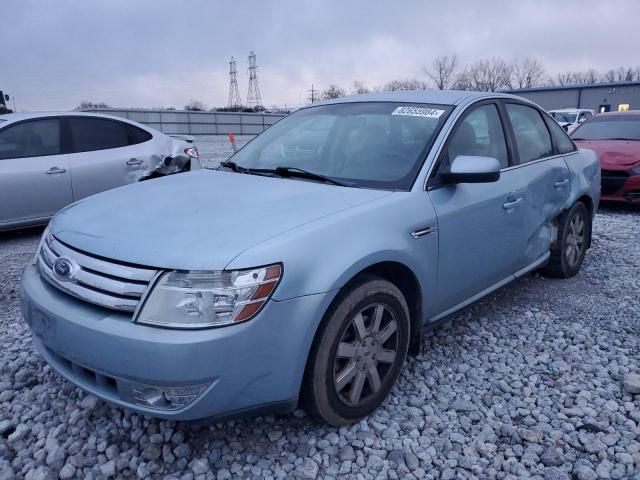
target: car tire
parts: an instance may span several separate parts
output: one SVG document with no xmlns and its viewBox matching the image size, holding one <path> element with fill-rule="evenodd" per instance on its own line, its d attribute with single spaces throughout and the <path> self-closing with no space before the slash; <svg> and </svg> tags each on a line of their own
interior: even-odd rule
<svg viewBox="0 0 640 480">
<path fill-rule="evenodd" d="M 550 258 L 546 266 L 542 268 L 542 273 L 547 276 L 558 278 L 568 278 L 577 274 L 580 269 L 591 240 L 591 218 L 588 210 L 584 203 L 576 202 L 570 209 L 562 213 L 558 219 L 558 236 L 550 251 Z"/>
<path fill-rule="evenodd" d="M 410 318 L 407 303 L 401 291 L 393 284 L 377 277 L 366 277 L 355 283 L 340 295 L 327 313 L 319 329 L 309 356 L 302 389 L 303 406 L 312 414 L 335 426 L 350 424 L 370 414 L 382 404 L 398 378 L 406 357 L 410 338 Z"/>
</svg>

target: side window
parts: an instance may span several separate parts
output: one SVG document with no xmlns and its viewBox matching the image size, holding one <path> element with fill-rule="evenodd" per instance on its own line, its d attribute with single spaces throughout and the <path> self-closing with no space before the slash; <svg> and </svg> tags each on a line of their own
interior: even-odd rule
<svg viewBox="0 0 640 480">
<path fill-rule="evenodd" d="M 469 156 L 482 156 L 496 158 L 500 163 L 502 169 L 508 167 L 508 155 L 504 132 L 496 105 L 488 104 L 476 108 L 469 112 L 457 126 L 449 140 L 447 148 L 441 160 L 438 170 L 438 175 L 449 172 L 452 163 L 455 158 L 462 155 Z M 436 183 L 440 183 L 436 176 Z"/>
<path fill-rule="evenodd" d="M 79 152 L 94 151 L 121 147 L 129 145 L 129 135 L 122 123 L 112 120 L 96 118 L 88 118 L 71 117 L 69 121 L 73 145 L 72 152 Z"/>
<path fill-rule="evenodd" d="M 60 144 L 60 124 L 58 119 L 50 118 L 23 122 L 5 129 L 0 132 L 0 159 L 4 159 L 55 155 L 61 153 Z"/>
<path fill-rule="evenodd" d="M 148 132 L 140 128 L 130 124 L 122 123 L 129 133 L 130 141 L 129 143 L 130 145 L 142 143 L 148 141 L 152 139 L 152 135 Z"/>
<path fill-rule="evenodd" d="M 552 135 L 554 141 L 560 154 L 568 153 L 577 149 L 563 128 L 559 126 L 559 124 L 551 119 L 547 118 L 547 125 Z"/>
<path fill-rule="evenodd" d="M 540 114 L 535 108 L 523 105 L 507 103 L 506 107 L 509 118 L 513 127 L 514 134 L 521 164 L 543 158 L 553 154 L 551 139 L 549 132 Z"/>
</svg>

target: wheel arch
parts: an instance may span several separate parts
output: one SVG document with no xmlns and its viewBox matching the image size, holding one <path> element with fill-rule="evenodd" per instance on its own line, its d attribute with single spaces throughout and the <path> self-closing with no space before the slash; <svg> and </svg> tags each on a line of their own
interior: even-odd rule
<svg viewBox="0 0 640 480">
<path fill-rule="evenodd" d="M 331 312 L 342 299 L 345 293 L 354 285 L 367 277 L 375 277 L 384 279 L 395 285 L 402 292 L 409 308 L 411 332 L 410 337 L 409 354 L 415 354 L 419 353 L 423 322 L 423 292 L 421 283 L 415 272 L 404 262 L 394 259 L 382 260 L 367 264 L 357 264 L 345 274 L 337 286 L 338 292 L 323 313 L 320 321 L 316 328 L 310 350 L 311 352 L 319 333 Z"/>
</svg>

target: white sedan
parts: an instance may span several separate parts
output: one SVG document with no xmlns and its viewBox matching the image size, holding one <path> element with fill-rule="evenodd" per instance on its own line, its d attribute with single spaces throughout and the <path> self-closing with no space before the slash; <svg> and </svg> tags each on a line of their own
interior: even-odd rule
<svg viewBox="0 0 640 480">
<path fill-rule="evenodd" d="M 126 119 L 99 114 L 70 112 L 66 113 L 10 114 L 0 116 L 0 231 L 46 223 L 62 207 L 87 196 L 130 183 L 189 170 L 198 166 L 198 151 L 190 137 L 171 137 L 151 128 Z"/>
</svg>

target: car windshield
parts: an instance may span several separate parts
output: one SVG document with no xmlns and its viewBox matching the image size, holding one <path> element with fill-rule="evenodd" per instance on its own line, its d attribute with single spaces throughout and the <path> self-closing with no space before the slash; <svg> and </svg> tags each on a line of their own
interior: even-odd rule
<svg viewBox="0 0 640 480">
<path fill-rule="evenodd" d="M 554 112 L 550 112 L 550 113 L 557 122 L 576 123 L 577 113 L 567 112 L 560 112 L 556 111 Z"/>
<path fill-rule="evenodd" d="M 241 168 L 262 169 L 273 169 L 280 167 L 300 169 L 357 187 L 405 190 L 410 189 L 428 151 L 440 129 L 453 107 L 444 105 L 385 102 L 353 102 L 310 107 L 299 110 L 272 126 L 237 152 L 231 159 Z"/>
<path fill-rule="evenodd" d="M 579 140 L 581 139 L 588 140 L 622 139 L 635 140 L 640 140 L 640 115 L 613 115 L 611 116 L 596 116 L 584 123 L 577 129 L 571 135 L 574 140 Z"/>
</svg>

